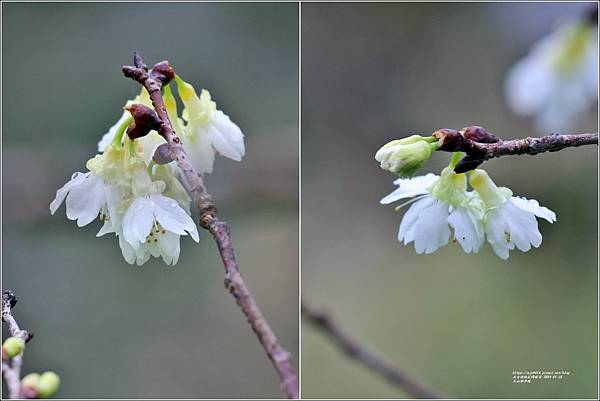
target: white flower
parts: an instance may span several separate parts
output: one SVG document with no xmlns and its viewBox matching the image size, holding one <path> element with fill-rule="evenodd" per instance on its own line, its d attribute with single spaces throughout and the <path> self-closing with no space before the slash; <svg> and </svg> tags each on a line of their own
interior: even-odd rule
<svg viewBox="0 0 600 401">
<path fill-rule="evenodd" d="M 588 24 L 580 23 L 565 26 L 542 40 L 532 48 L 530 54 L 513 66 L 507 77 L 505 87 L 508 104 L 515 113 L 525 116 L 534 116 L 537 128 L 542 132 L 572 129 L 577 118 L 597 100 L 598 76 L 598 52 L 597 31 Z"/>
<path fill-rule="evenodd" d="M 193 86 L 176 77 L 179 94 L 185 106 L 182 115 L 187 122 L 184 131 L 183 137 L 187 152 L 193 165 L 197 168 L 200 173 L 212 173 L 215 152 L 236 161 L 240 161 L 245 154 L 244 137 L 239 127 L 224 113 L 216 108 L 216 104 L 211 99 L 210 93 L 206 90 L 202 90 L 199 98 Z"/>
<path fill-rule="evenodd" d="M 55 199 L 50 204 L 50 211 L 53 215 L 66 198 L 66 214 L 68 219 L 77 221 L 77 225 L 80 227 L 87 225 L 99 216 L 103 219 L 106 225 L 112 227 L 114 221 L 118 221 L 118 214 L 116 210 L 121 197 L 118 190 L 114 187 L 105 183 L 103 179 L 91 172 L 83 173 L 77 172 L 72 175 L 72 179 L 62 187 L 57 190 Z"/>
<path fill-rule="evenodd" d="M 431 174 L 410 179 L 398 179 L 393 183 L 399 187 L 381 200 L 381 204 L 388 204 L 403 198 L 413 198 L 396 209 L 413 202 L 401 221 L 398 236 L 398 240 L 407 244 L 414 241 L 416 253 L 431 253 L 448 243 L 451 236 L 450 228 L 454 229 L 454 236 L 466 253 L 477 252 L 483 243 L 484 238 L 482 221 L 483 213 L 480 201 L 476 195 L 466 192 L 466 179 L 463 174 L 454 174 L 450 168 L 445 168 L 441 177 Z"/>
<path fill-rule="evenodd" d="M 122 237 L 131 247 L 135 251 L 138 264 L 142 264 L 148 253 L 156 257 L 160 255 L 167 264 L 175 264 L 179 256 L 179 236 L 188 234 L 198 243 L 199 235 L 195 224 L 191 218 L 178 202 L 160 194 L 155 193 L 145 196 L 137 197 L 129 207 L 123 218 L 122 229 Z M 132 263 L 132 252 L 121 244 L 123 254 L 128 262 Z"/>
<path fill-rule="evenodd" d="M 536 200 L 529 200 L 525 198 L 512 196 L 512 192 L 507 188 L 499 188 L 494 184 L 485 171 L 481 170 L 475 170 L 468 175 L 470 183 L 484 202 L 487 210 L 485 218 L 485 230 L 488 241 L 498 256 L 505 260 L 509 258 L 509 251 L 514 249 L 515 247 L 524 252 L 530 251 L 531 247 L 540 247 L 542 240 L 542 236 L 539 230 L 536 216 L 544 219 L 551 223 L 557 220 L 555 213 L 545 207 L 541 207 Z"/>
</svg>

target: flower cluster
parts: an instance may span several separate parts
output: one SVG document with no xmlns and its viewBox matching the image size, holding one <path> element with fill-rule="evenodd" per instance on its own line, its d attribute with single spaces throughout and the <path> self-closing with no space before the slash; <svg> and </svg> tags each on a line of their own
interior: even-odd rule
<svg viewBox="0 0 600 401">
<path fill-rule="evenodd" d="M 56 192 L 56 196 L 50 205 L 52 215 L 65 201 L 67 218 L 76 221 L 79 227 L 87 225 L 97 218 L 104 223 L 96 236 L 112 233 L 117 236 L 123 256 L 128 263 L 140 265 L 149 260 L 150 256 L 162 258 L 166 264 L 176 265 L 180 252 L 180 235 L 190 235 L 197 243 L 199 239 L 198 230 L 190 215 L 190 198 L 180 179 L 180 175 L 174 162 L 159 164 L 153 160 L 154 152 L 165 141 L 158 132 L 152 131 L 139 139 L 132 139 L 125 133 L 134 121 L 129 112 L 132 105 L 153 106 L 148 94 L 144 88 L 135 99 L 127 102 L 124 113 L 102 138 L 98 144 L 99 154 L 87 161 L 87 173 L 76 172 L 66 184 Z M 208 92 L 204 90 L 197 96 L 193 86 L 176 77 L 178 92 L 184 106 L 181 119 L 177 114 L 176 101 L 169 85 L 165 87 L 163 94 L 164 103 L 175 130 L 182 137 L 194 166 L 202 173 L 212 172 L 215 151 L 239 162 L 245 152 L 242 131 L 221 111 L 217 109 Z"/>
<path fill-rule="evenodd" d="M 458 174 L 453 171 L 461 153 L 457 153 L 449 165 L 442 171 L 440 176 L 429 174 L 408 179 L 400 178 L 393 182 L 399 187 L 381 200 L 381 204 L 388 204 L 401 199 L 410 198 L 397 208 L 412 204 L 402 219 L 398 233 L 398 240 L 406 245 L 413 242 L 417 253 L 431 253 L 448 243 L 452 236 L 466 253 L 476 253 L 481 249 L 486 239 L 498 256 L 505 260 L 509 258 L 509 251 L 516 248 L 524 252 L 541 245 L 542 238 L 536 217 L 544 218 L 551 223 L 557 220 L 555 213 L 544 207 L 539 206 L 537 201 L 519 197 L 514 197 L 510 189 L 496 186 L 485 171 L 478 169 L 465 174 Z M 467 181 L 474 190 L 467 191 Z"/>
<path fill-rule="evenodd" d="M 534 116 L 537 128 L 542 132 L 553 130 L 569 130 L 578 117 L 597 101 L 598 79 L 598 56 L 597 25 L 583 21 L 565 25 L 536 44 L 528 55 L 513 66 L 507 76 L 505 87 L 508 104 L 515 113 L 525 116 Z"/>
</svg>

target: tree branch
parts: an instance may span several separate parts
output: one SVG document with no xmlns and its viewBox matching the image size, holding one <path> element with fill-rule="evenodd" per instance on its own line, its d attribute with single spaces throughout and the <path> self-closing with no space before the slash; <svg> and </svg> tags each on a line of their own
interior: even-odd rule
<svg viewBox="0 0 600 401">
<path fill-rule="evenodd" d="M 443 141 L 439 150 L 450 152 L 463 152 L 467 154 L 457 165 L 454 172 L 461 173 L 474 169 L 485 161 L 493 158 L 510 155 L 520 155 L 524 154 L 533 155 L 545 152 L 553 152 L 572 147 L 598 144 L 598 133 L 568 134 L 552 134 L 540 137 L 528 137 L 523 139 L 501 140 L 481 127 L 471 126 L 459 131 L 448 129 L 441 129 L 432 134 Z"/>
<path fill-rule="evenodd" d="M 349 357 L 361 363 L 371 370 L 382 376 L 392 384 L 398 387 L 417 398 L 426 399 L 434 399 L 441 398 L 440 395 L 417 382 L 402 371 L 385 360 L 374 352 L 369 350 L 364 346 L 350 336 L 341 328 L 324 312 L 313 309 L 302 303 L 301 309 L 303 318 L 305 318 L 325 335 Z"/>
<path fill-rule="evenodd" d="M 9 360 L 2 352 L 2 373 L 8 388 L 9 398 L 13 399 L 22 398 L 20 373 L 22 364 L 23 352 Z M 28 342 L 33 336 L 33 334 L 21 329 L 12 315 L 12 309 L 15 305 L 17 300 L 12 291 L 8 290 L 4 290 L 2 296 L 2 321 L 6 323 L 10 332 L 12 337 L 16 337 Z"/>
<path fill-rule="evenodd" d="M 217 245 L 225 270 L 225 286 L 233 296 L 244 314 L 272 362 L 279 376 L 282 388 L 289 398 L 298 398 L 299 394 L 298 380 L 291 359 L 291 354 L 280 345 L 276 336 L 254 300 L 240 274 L 230 239 L 230 230 L 226 222 L 220 220 L 215 206 L 205 187 L 202 176 L 198 174 L 190 162 L 187 156 L 180 139 L 176 134 L 169 119 L 161 94 L 161 88 L 174 78 L 175 73 L 168 61 L 162 61 L 149 70 L 140 55 L 136 52 L 134 56 L 134 66 L 123 66 L 124 75 L 136 81 L 145 87 L 149 94 L 161 122 L 159 133 L 166 141 L 170 149 L 172 158 L 180 168 L 187 182 L 191 197 L 199 213 L 199 225 L 211 233 Z"/>
</svg>

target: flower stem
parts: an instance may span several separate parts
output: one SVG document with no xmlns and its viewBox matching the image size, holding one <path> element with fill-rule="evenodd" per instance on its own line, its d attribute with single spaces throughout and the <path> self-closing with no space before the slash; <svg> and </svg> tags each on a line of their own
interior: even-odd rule
<svg viewBox="0 0 600 401">
<path fill-rule="evenodd" d="M 133 121 L 133 117 L 129 117 L 121 123 L 118 128 L 114 138 L 113 137 L 112 146 L 118 148 L 122 146 L 123 146 L 123 136 L 127 128 Z"/>
<path fill-rule="evenodd" d="M 460 152 L 453 152 L 452 155 L 449 166 L 452 169 L 454 169 L 459 161 L 460 161 L 465 154 L 466 153 Z"/>
</svg>

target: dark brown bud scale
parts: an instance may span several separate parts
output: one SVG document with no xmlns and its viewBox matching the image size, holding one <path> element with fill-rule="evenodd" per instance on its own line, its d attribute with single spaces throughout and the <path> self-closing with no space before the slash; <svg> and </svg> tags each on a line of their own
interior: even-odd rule
<svg viewBox="0 0 600 401">
<path fill-rule="evenodd" d="M 465 138 L 479 143 L 495 143 L 500 141 L 495 135 L 484 128 L 479 126 L 470 126 L 464 128 L 460 131 Z"/>
<path fill-rule="evenodd" d="M 168 60 L 163 60 L 152 67 L 150 73 L 152 77 L 160 80 L 163 86 L 167 84 L 175 78 L 175 74 L 174 70 L 172 66 Z"/>
<path fill-rule="evenodd" d="M 453 151 L 458 148 L 462 145 L 464 141 L 463 137 L 459 131 L 452 129 L 445 128 L 435 131 L 432 135 L 442 141 L 439 150 L 446 151 Z"/>
<path fill-rule="evenodd" d="M 134 120 L 134 122 L 128 127 L 126 132 L 130 139 L 136 139 L 147 135 L 151 131 L 160 129 L 162 122 L 152 108 L 139 104 L 132 104 L 125 107 L 124 109 L 130 112 Z"/>
</svg>

